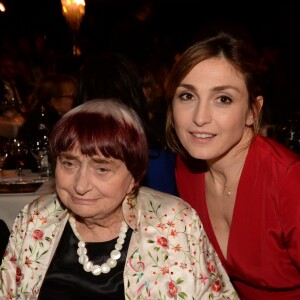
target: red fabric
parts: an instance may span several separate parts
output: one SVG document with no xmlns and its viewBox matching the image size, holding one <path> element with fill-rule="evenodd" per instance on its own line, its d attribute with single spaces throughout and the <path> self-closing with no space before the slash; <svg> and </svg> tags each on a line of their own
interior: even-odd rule
<svg viewBox="0 0 300 300">
<path fill-rule="evenodd" d="M 223 256 L 215 236 L 209 218 L 205 198 L 204 171 L 192 172 L 181 159 L 177 157 L 176 178 L 180 196 L 194 207 L 200 216 L 207 234 L 229 275 L 242 300 L 283 300 L 300 299 L 300 163 L 299 156 L 273 141 L 264 137 L 258 136 L 250 147 L 240 180 L 236 199 L 228 244 L 228 254 L 227 261 Z"/>
</svg>

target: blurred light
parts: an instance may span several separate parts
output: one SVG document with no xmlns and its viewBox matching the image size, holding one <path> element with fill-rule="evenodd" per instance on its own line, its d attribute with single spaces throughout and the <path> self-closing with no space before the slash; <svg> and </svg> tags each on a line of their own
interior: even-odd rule
<svg viewBox="0 0 300 300">
<path fill-rule="evenodd" d="M 1 2 L 0 3 L 0 12 L 5 12 L 6 9 L 5 8 L 4 4 Z"/>
<path fill-rule="evenodd" d="M 62 8 L 63 15 L 64 15 L 69 25 L 73 31 L 75 31 L 79 30 L 82 18 L 85 13 L 85 1 L 83 0 L 61 0 Z"/>
</svg>

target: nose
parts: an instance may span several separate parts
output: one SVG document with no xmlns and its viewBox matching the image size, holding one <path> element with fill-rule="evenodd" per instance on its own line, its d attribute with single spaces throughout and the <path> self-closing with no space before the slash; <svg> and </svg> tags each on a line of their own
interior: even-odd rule
<svg viewBox="0 0 300 300">
<path fill-rule="evenodd" d="M 205 124 L 210 123 L 212 119 L 210 110 L 209 103 L 202 101 L 198 101 L 198 102 L 194 109 L 193 117 L 193 121 L 196 125 L 200 127 L 204 125 Z"/>
<path fill-rule="evenodd" d="M 74 182 L 74 189 L 78 195 L 83 195 L 87 193 L 92 190 L 92 184 L 90 179 L 88 170 L 86 169 L 80 168 L 77 173 Z"/>
</svg>

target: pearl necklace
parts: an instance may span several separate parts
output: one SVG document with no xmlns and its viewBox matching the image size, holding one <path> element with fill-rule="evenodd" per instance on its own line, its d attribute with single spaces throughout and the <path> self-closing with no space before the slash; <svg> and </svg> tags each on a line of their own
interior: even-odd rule
<svg viewBox="0 0 300 300">
<path fill-rule="evenodd" d="M 94 265 L 89 259 L 87 255 L 87 250 L 85 246 L 85 242 L 81 238 L 76 228 L 76 221 L 74 217 L 70 215 L 69 220 L 70 225 L 75 235 L 79 239 L 77 253 L 79 257 L 78 262 L 83 265 L 83 269 L 87 272 L 91 272 L 93 275 L 97 276 L 103 273 L 105 274 L 111 272 L 109 271 L 117 265 L 117 261 L 121 256 L 121 250 L 125 241 L 126 233 L 128 229 L 128 225 L 123 220 L 121 226 L 119 236 L 115 245 L 115 249 L 111 251 L 110 257 L 106 262 L 101 265 Z"/>
</svg>

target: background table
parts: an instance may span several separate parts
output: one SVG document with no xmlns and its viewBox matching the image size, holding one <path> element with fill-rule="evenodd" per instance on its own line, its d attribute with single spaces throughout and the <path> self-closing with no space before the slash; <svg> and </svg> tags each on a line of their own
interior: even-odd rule
<svg viewBox="0 0 300 300">
<path fill-rule="evenodd" d="M 47 181 L 41 185 L 41 186 L 36 192 L 29 194 L 15 193 L 17 194 L 0 194 L 0 219 L 3 219 L 6 223 L 10 230 L 11 229 L 14 221 L 18 213 L 24 206 L 32 201 L 41 195 L 44 195 L 49 193 L 54 192 L 55 188 L 54 187 L 54 179 Z"/>
</svg>

